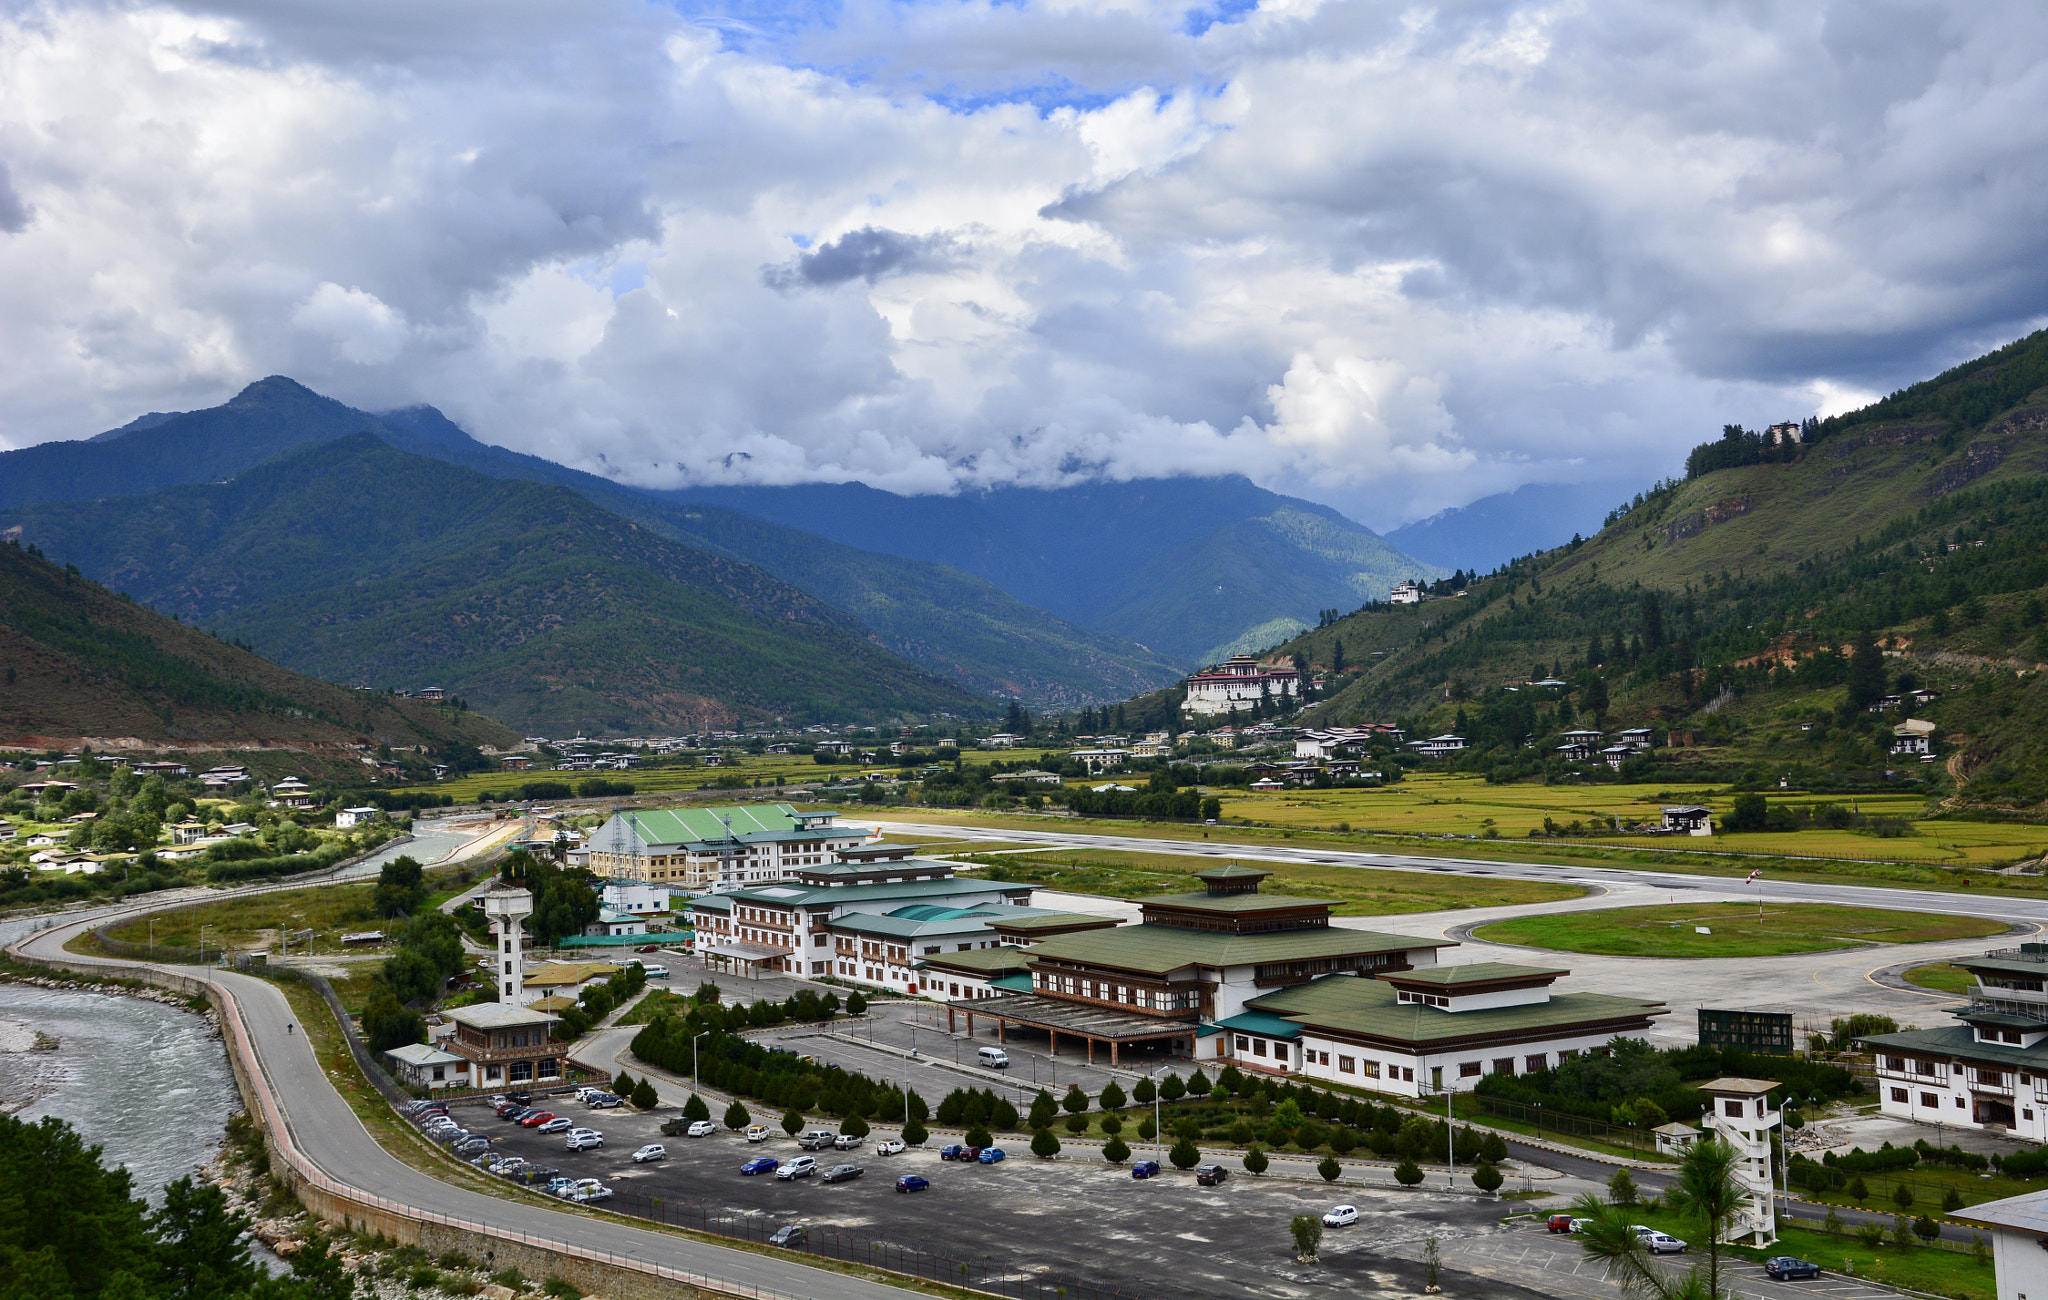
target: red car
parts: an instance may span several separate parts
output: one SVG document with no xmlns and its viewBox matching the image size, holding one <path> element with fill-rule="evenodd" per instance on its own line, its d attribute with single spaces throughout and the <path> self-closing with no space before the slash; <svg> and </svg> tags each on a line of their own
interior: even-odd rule
<svg viewBox="0 0 2048 1300">
<path fill-rule="evenodd" d="M 639 953 L 652 953 L 660 951 L 659 945 L 646 945 L 638 947 L 635 951 Z"/>
<path fill-rule="evenodd" d="M 554 1113 L 542 1110 L 519 1120 L 521 1127 L 535 1128 L 555 1118 Z"/>
</svg>

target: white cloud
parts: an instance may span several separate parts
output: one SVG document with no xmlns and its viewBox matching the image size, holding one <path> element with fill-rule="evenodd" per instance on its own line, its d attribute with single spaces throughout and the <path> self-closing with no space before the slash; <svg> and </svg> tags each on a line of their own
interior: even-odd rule
<svg viewBox="0 0 2048 1300">
<path fill-rule="evenodd" d="M 827 20 L 789 9 L 704 22 L 639 0 L 422 6 L 390 0 L 134 4 L 49 0 L 0 22 L 0 445 L 85 435 L 147 410 L 202 406 L 276 371 L 363 406 L 435 402 L 487 439 L 640 482 L 860 479 L 899 491 L 1235 470 L 1387 525 L 1524 482 L 1659 475 L 1720 426 L 1840 410 L 2030 328 L 2048 292 L 2048 18 L 2028 4 L 1667 5 L 1479 0 L 1406 10 L 1348 0 L 1269 0 L 1242 14 L 1141 0 L 846 0 Z"/>
</svg>

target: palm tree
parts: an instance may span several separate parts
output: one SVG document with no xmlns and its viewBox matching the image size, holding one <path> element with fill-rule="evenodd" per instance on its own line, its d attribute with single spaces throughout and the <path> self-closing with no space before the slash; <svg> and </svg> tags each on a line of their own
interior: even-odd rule
<svg viewBox="0 0 2048 1300">
<path fill-rule="evenodd" d="M 1634 1230 L 1628 1207 L 1607 1204 L 1588 1192 L 1574 1204 L 1574 1213 L 1590 1221 L 1581 1238 L 1584 1251 L 1604 1264 L 1609 1278 L 1629 1294 L 1664 1300 L 1726 1300 L 1719 1282 L 1722 1249 L 1721 1236 L 1748 1196 L 1732 1175 L 1738 1155 L 1729 1144 L 1705 1137 L 1688 1148 L 1675 1184 L 1664 1193 L 1665 1204 L 1699 1222 L 1705 1233 L 1706 1269 L 1695 1267 L 1681 1274 L 1660 1266 Z"/>
</svg>

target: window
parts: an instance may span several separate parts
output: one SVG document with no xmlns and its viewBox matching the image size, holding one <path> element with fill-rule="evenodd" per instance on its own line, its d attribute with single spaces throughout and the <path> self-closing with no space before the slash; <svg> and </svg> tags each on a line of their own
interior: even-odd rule
<svg viewBox="0 0 2048 1300">
<path fill-rule="evenodd" d="M 1265 1039 L 1252 1039 L 1252 1051 L 1254 1055 L 1263 1057 L 1267 1055 L 1267 1047 Z"/>
<path fill-rule="evenodd" d="M 1920 1097 L 1920 1105 L 1927 1107 L 1937 1107 L 1941 1104 L 1939 1095 L 1931 1092 L 1921 1092 Z"/>
<path fill-rule="evenodd" d="M 1515 1061 L 1512 1057 L 1496 1059 L 1493 1063 L 1493 1073 L 1501 1075 L 1513 1075 L 1515 1071 Z"/>
<path fill-rule="evenodd" d="M 1558 1055 L 1560 1063 L 1574 1059 L 1579 1055 L 1578 1049 L 1564 1049 L 1559 1051 Z"/>
<path fill-rule="evenodd" d="M 1895 1087 L 1890 1089 L 1890 1099 L 1895 1102 L 1900 1103 L 1907 1103 L 1908 1099 L 1907 1089 Z"/>
<path fill-rule="evenodd" d="M 1956 1108 L 1965 1108 L 1966 1104 L 1965 1099 L 1961 1097 L 1956 1097 L 1954 1100 Z"/>
<path fill-rule="evenodd" d="M 1356 1073 L 1356 1063 L 1354 1057 L 1339 1055 L 1337 1063 L 1338 1070 L 1343 1073 Z"/>
<path fill-rule="evenodd" d="M 1478 1077 L 1482 1072 L 1482 1063 L 1477 1061 L 1459 1063 L 1459 1074 L 1461 1078 Z"/>
<path fill-rule="evenodd" d="M 1525 1059 L 1525 1066 L 1527 1071 L 1532 1072 L 1540 1071 L 1546 1068 L 1548 1054 L 1540 1053 L 1528 1055 Z"/>
<path fill-rule="evenodd" d="M 1414 1082 L 1413 1067 L 1403 1067 L 1400 1071 L 1401 1080 L 1404 1082 Z"/>
<path fill-rule="evenodd" d="M 1882 1063 L 1886 1069 L 1896 1072 L 1905 1072 L 1905 1059 L 1898 1056 L 1885 1056 Z"/>
<path fill-rule="evenodd" d="M 1249 1040 L 1247 1036 L 1243 1035 L 1235 1035 L 1235 1050 L 1242 1052 L 1249 1050 Z"/>
</svg>

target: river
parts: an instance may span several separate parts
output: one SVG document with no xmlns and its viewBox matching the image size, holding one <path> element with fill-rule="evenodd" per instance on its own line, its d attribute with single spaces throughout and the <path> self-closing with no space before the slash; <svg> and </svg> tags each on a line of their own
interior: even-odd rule
<svg viewBox="0 0 2048 1300">
<path fill-rule="evenodd" d="M 38 1098 L 14 1114 L 29 1122 L 51 1115 L 70 1123 L 90 1143 L 102 1147 L 104 1163 L 128 1169 L 136 1192 L 156 1202 L 164 1185 L 212 1159 L 221 1144 L 227 1119 L 241 1104 L 222 1044 L 206 1017 L 146 999 L 90 992 L 45 989 L 21 984 L 0 984 L 0 1022 L 13 1022 L 57 1040 L 55 1052 L 0 1053 L 0 1073 L 30 1083 Z M 38 927 L 33 920 L 0 924 L 0 947 Z"/>
</svg>

